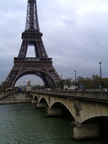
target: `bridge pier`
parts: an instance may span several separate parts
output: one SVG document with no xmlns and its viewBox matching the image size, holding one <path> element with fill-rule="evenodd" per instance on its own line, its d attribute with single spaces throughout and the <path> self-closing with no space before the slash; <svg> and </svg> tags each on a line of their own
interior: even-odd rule
<svg viewBox="0 0 108 144">
<path fill-rule="evenodd" d="M 38 108 L 46 108 L 47 106 L 47 104 L 45 103 L 37 103 L 36 106 Z"/>
<path fill-rule="evenodd" d="M 100 135 L 99 125 L 97 124 L 87 124 L 83 125 L 78 122 L 74 121 L 74 123 L 73 121 L 71 125 L 72 127 L 72 138 L 76 140 L 82 140 L 87 139 L 98 138 Z"/>
<path fill-rule="evenodd" d="M 37 104 L 38 102 L 38 100 L 32 99 L 31 102 L 33 104 Z"/>
<path fill-rule="evenodd" d="M 62 114 L 62 109 L 58 108 L 52 108 L 48 107 L 47 109 L 46 107 L 46 116 L 61 116 Z"/>
</svg>

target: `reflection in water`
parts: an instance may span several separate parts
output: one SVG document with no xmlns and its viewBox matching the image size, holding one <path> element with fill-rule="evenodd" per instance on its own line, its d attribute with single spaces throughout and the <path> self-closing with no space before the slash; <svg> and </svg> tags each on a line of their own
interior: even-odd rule
<svg viewBox="0 0 108 144">
<path fill-rule="evenodd" d="M 29 104 L 14 104 L 12 105 L 0 105 L 0 144 L 81 144 L 102 144 L 103 142 L 103 140 L 96 140 L 78 141 L 74 141 L 71 139 L 70 132 L 70 123 L 72 120 L 71 118 L 67 117 L 60 117 L 50 118 L 45 116 L 45 110 L 39 109 L 35 109 L 37 108 L 33 105 Z M 104 139 L 104 144 L 107 144 L 108 141 L 105 141 Z"/>
</svg>

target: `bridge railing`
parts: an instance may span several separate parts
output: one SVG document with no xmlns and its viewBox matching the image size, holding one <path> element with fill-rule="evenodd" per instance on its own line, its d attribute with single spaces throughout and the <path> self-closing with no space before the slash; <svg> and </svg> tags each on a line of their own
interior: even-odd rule
<svg viewBox="0 0 108 144">
<path fill-rule="evenodd" d="M 83 100 L 81 99 L 90 100 L 102 101 L 106 102 L 104 101 L 108 102 L 108 90 L 107 92 L 101 91 L 32 91 L 32 93 L 35 93 L 45 95 L 46 94 L 50 96 L 59 97 L 65 98 L 68 99 L 66 98 L 71 99 L 78 99 Z"/>
</svg>

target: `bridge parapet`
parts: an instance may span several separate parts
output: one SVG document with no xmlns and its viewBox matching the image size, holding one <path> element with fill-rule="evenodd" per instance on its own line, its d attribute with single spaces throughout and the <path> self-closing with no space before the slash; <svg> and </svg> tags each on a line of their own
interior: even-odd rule
<svg viewBox="0 0 108 144">
<path fill-rule="evenodd" d="M 62 94 L 68 96 L 78 96 L 83 97 L 96 98 L 108 98 L 108 91 L 53 91 L 48 93 L 60 94 L 61 95 Z"/>
<path fill-rule="evenodd" d="M 103 90 L 103 92 L 99 91 L 40 91 L 42 92 L 38 91 L 32 91 L 32 93 L 46 95 L 56 97 L 60 97 L 66 99 L 72 99 L 79 100 L 92 101 L 104 103 L 108 103 L 108 92 L 104 92 Z"/>
</svg>

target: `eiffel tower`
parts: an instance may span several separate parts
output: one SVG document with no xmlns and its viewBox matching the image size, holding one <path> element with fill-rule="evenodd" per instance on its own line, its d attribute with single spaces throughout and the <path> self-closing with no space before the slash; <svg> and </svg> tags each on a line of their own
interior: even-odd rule
<svg viewBox="0 0 108 144">
<path fill-rule="evenodd" d="M 18 79 L 25 75 L 32 74 L 37 76 L 41 78 L 43 81 L 46 87 L 55 87 L 57 86 L 57 82 L 61 79 L 60 77 L 54 68 L 52 64 L 52 58 L 49 58 L 45 49 L 42 39 L 42 35 L 43 35 L 40 31 L 38 20 L 37 7 L 37 5 L 36 0 L 28 0 L 27 7 L 26 23 L 25 30 L 22 34 L 22 42 L 20 50 L 18 55 L 19 56 L 14 58 L 14 65 L 7 78 L 5 81 L 7 87 L 14 87 L 15 84 Z M 26 57 L 28 46 L 34 46 L 35 56 L 36 57 Z"/>
</svg>

